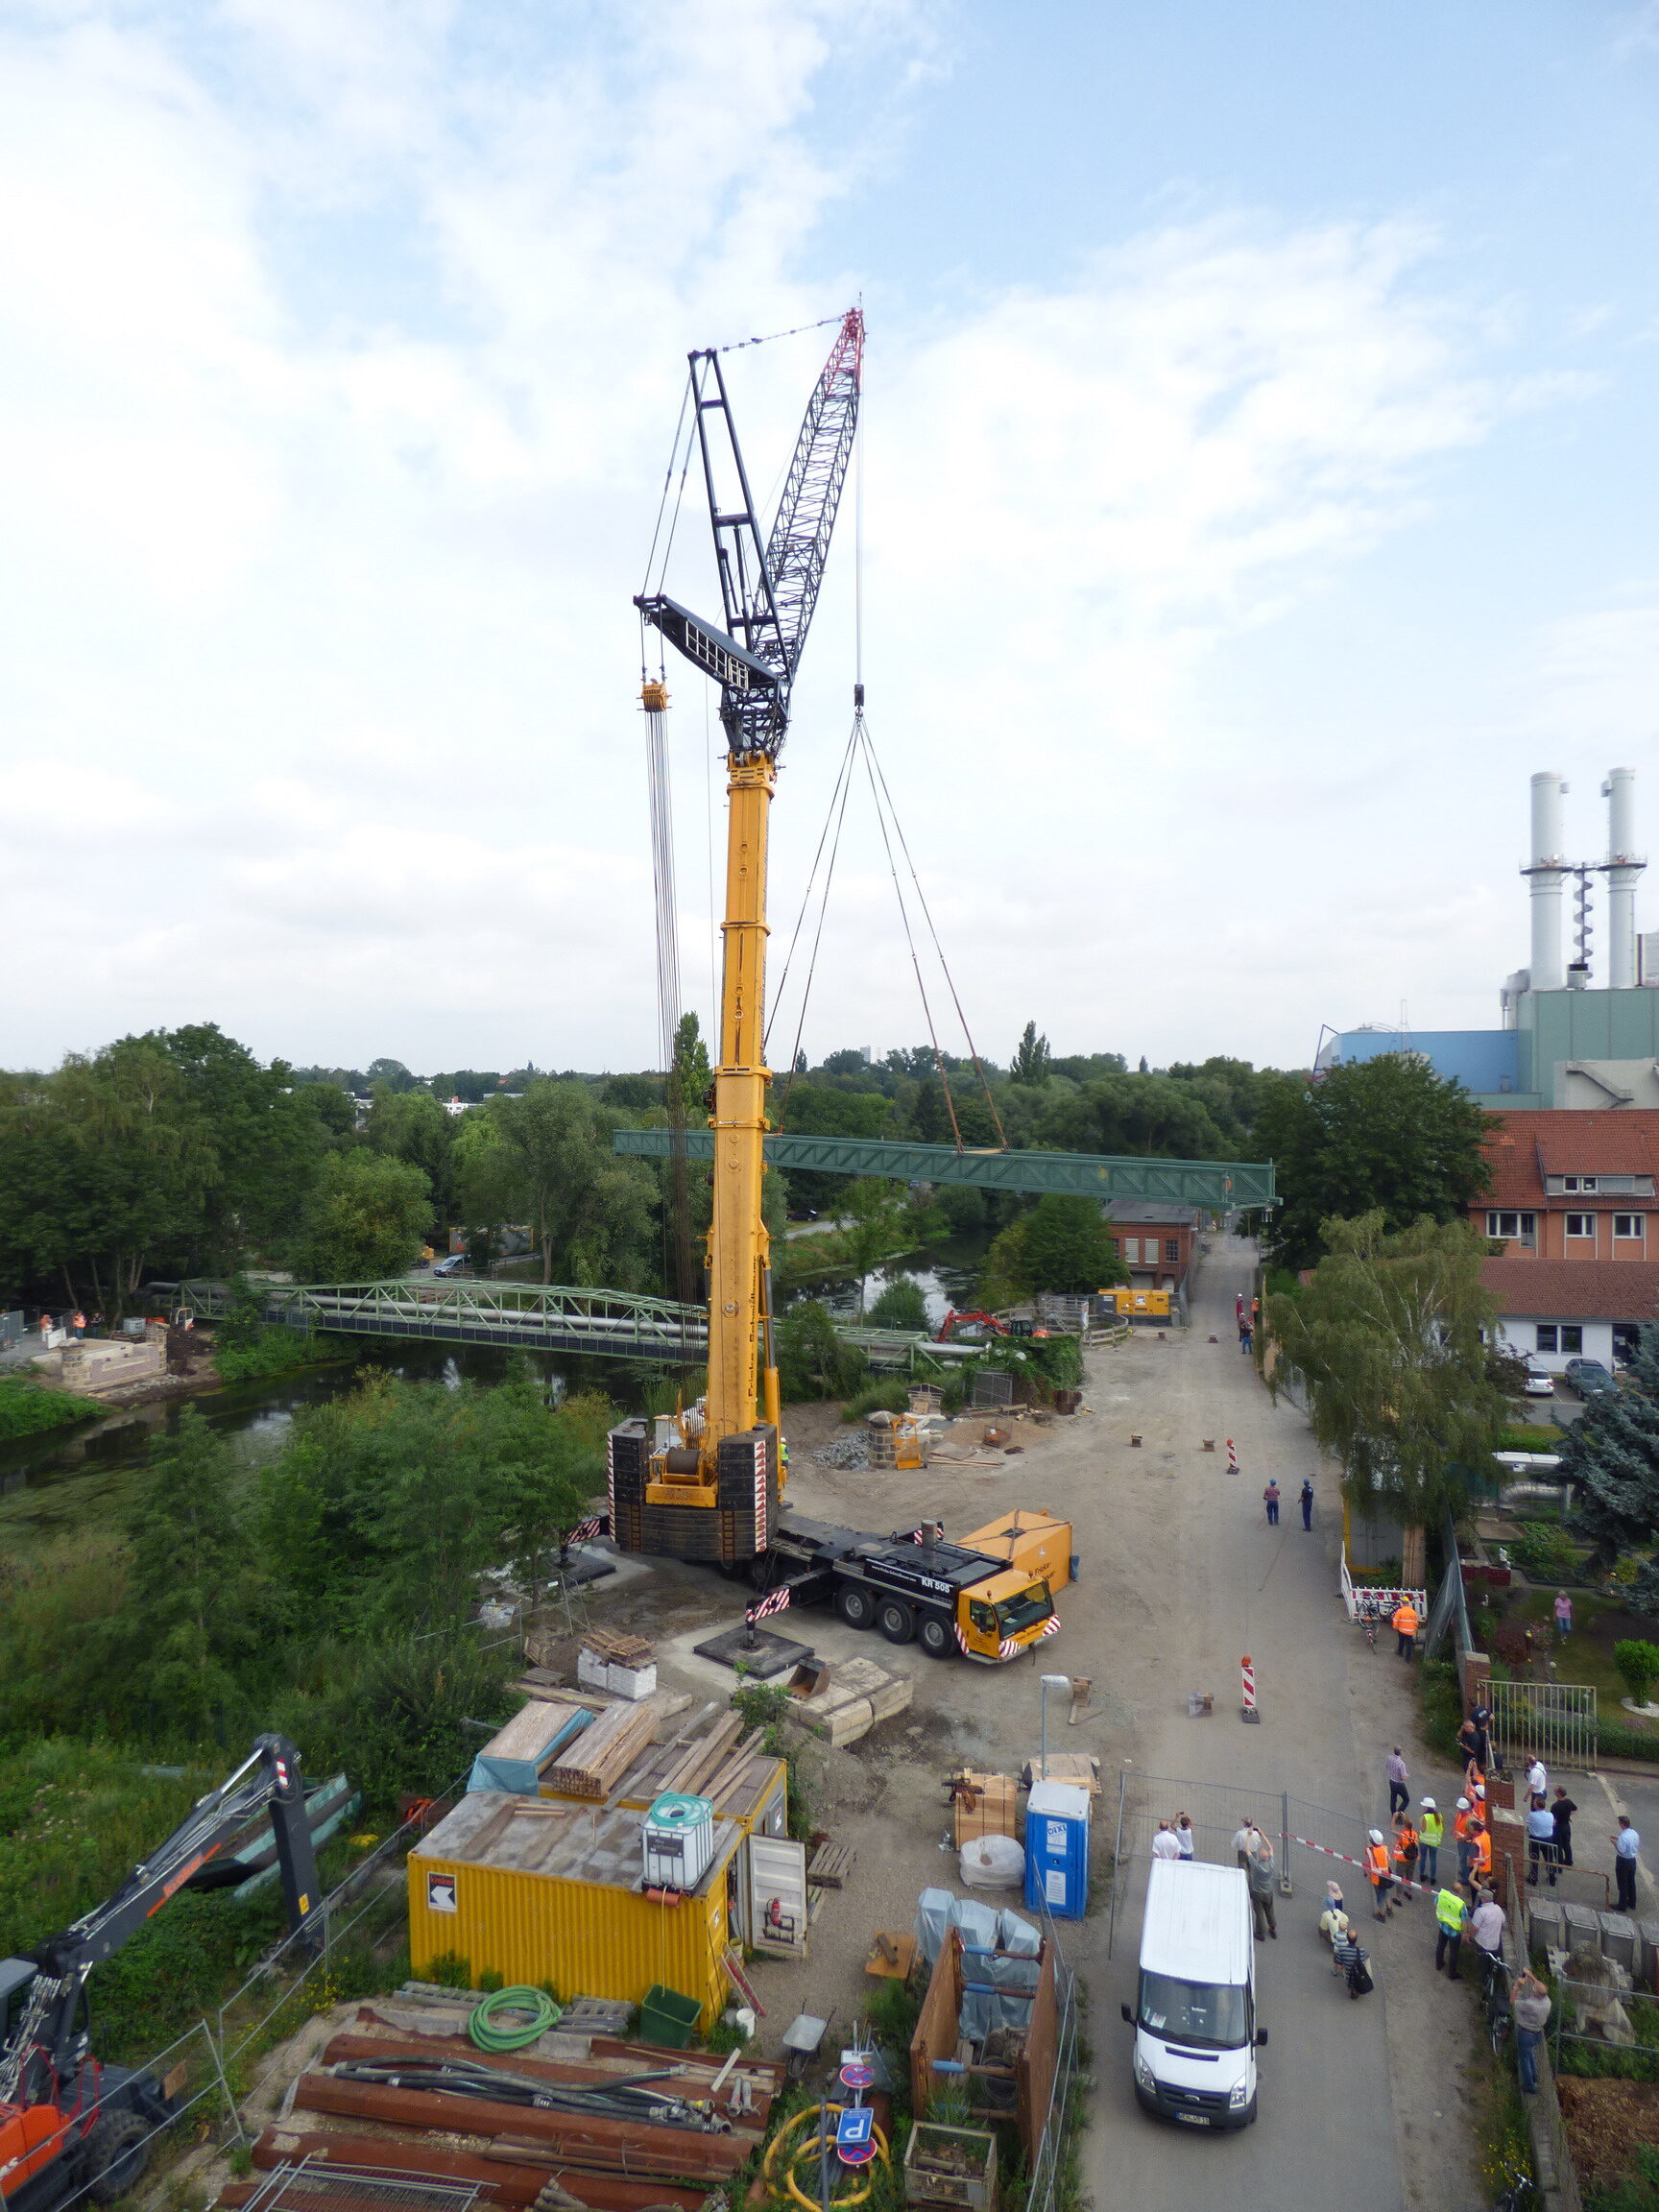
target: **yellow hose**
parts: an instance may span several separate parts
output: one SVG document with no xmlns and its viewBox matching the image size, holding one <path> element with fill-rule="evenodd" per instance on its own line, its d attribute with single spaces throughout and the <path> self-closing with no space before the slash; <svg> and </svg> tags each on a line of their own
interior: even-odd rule
<svg viewBox="0 0 1659 2212">
<path fill-rule="evenodd" d="M 804 2108 L 788 2120 L 770 2143 L 763 2163 L 762 2177 L 770 2194 L 779 2194 L 780 2180 L 777 2162 L 783 2146 L 802 2124 L 827 2116 L 838 2117 L 847 2107 L 836 2104 Z M 821 2200 L 817 2194 L 806 2195 L 795 2181 L 793 2170 L 802 2159 L 817 2156 L 823 2134 L 822 2130 L 797 2145 L 784 2162 L 781 2174 L 781 2188 L 805 2212 L 821 2212 Z M 879 2128 L 872 2123 L 877 2156 L 869 2162 L 870 2170 L 861 2185 L 845 2195 L 831 2194 L 830 2202 L 837 2207 L 852 2207 L 863 2203 L 870 2194 L 877 2164 L 889 2164 L 888 2142 Z M 831 2128 L 829 2141 L 833 2148 L 833 2132 Z"/>
</svg>

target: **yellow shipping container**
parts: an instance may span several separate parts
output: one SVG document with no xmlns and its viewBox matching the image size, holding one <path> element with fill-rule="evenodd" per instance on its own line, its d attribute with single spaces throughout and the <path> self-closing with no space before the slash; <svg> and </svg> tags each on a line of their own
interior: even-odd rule
<svg viewBox="0 0 1659 2212">
<path fill-rule="evenodd" d="M 700 2028 L 707 2032 L 726 2003 L 730 1982 L 722 1960 L 732 1938 L 727 1883 L 744 1836 L 737 1823 L 718 1821 L 711 1864 L 693 1891 L 670 1903 L 640 1891 L 639 1812 L 472 1792 L 407 1858 L 412 1971 L 425 1977 L 445 1954 L 467 1960 L 474 1979 L 490 1970 L 515 1985 L 552 1983 L 562 1997 L 584 1994 L 638 2004 L 660 1983 L 700 2003 Z"/>
</svg>

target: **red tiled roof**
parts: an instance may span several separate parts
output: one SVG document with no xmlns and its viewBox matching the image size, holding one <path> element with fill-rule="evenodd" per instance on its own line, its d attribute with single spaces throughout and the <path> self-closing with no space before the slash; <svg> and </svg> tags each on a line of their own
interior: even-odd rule
<svg viewBox="0 0 1659 2212">
<path fill-rule="evenodd" d="M 1547 1200 L 1544 1184 L 1546 1174 L 1627 1174 L 1659 1176 L 1659 1110 L 1633 1109 L 1601 1111 L 1521 1110 L 1491 1114 L 1492 1127 L 1483 1146 L 1491 1168 L 1491 1190 L 1480 1205 L 1539 1208 L 1583 1203 L 1576 1195 Z"/>
<path fill-rule="evenodd" d="M 1481 1284 L 1496 1302 L 1500 1316 L 1638 1322 L 1659 1315 L 1659 1262 L 1606 1262 L 1489 1258 L 1481 1263 Z"/>
</svg>

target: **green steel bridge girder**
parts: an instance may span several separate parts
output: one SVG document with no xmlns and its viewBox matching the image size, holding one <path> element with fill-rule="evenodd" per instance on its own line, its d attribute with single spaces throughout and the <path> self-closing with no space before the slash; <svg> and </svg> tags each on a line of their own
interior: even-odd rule
<svg viewBox="0 0 1659 2212">
<path fill-rule="evenodd" d="M 1195 1161 L 1025 1150 L 982 1151 L 894 1141 L 774 1132 L 764 1138 L 765 1159 L 774 1166 L 915 1182 L 970 1184 L 986 1190 L 1086 1195 L 1099 1198 L 1189 1204 L 1219 1211 L 1271 1207 L 1277 1204 L 1273 1165 Z M 663 1159 L 669 1155 L 674 1136 L 665 1128 L 616 1131 L 613 1148 L 618 1153 Z M 713 1157 L 713 1132 L 706 1128 L 684 1132 L 686 1158 L 706 1162 Z"/>
<path fill-rule="evenodd" d="M 337 1335 L 381 1336 L 647 1360 L 669 1366 L 701 1363 L 707 1357 L 707 1310 L 659 1298 L 566 1286 L 476 1281 L 395 1278 L 359 1285 L 256 1284 L 266 1323 Z M 228 1283 L 193 1280 L 178 1285 L 174 1302 L 204 1319 L 223 1315 L 237 1301 L 236 1287 Z"/>
</svg>

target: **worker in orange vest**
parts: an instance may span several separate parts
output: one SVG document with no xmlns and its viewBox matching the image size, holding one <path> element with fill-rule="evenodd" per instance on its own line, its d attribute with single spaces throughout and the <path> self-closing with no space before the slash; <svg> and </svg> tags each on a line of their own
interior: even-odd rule
<svg viewBox="0 0 1659 2212">
<path fill-rule="evenodd" d="M 1391 1623 L 1397 1634 L 1397 1655 L 1407 1658 L 1412 1655 L 1414 1641 L 1420 1623 L 1419 1617 L 1408 1597 L 1404 1597 L 1392 1616 Z"/>
<path fill-rule="evenodd" d="M 1369 1831 L 1369 1838 L 1364 1859 L 1365 1870 L 1374 1891 L 1374 1915 L 1379 1921 L 1387 1918 L 1392 1911 L 1391 1897 L 1394 1885 L 1390 1867 L 1388 1847 L 1381 1831 L 1374 1828 Z"/>
<path fill-rule="evenodd" d="M 1410 1900 L 1411 1885 L 1415 1877 L 1419 1847 L 1419 1836 L 1406 1813 L 1396 1815 L 1394 1823 L 1395 1839 L 1393 1856 L 1399 1874 L 1399 1900 L 1402 1904 Z"/>
<path fill-rule="evenodd" d="M 1491 1883 L 1493 1864 L 1493 1849 L 1491 1837 L 1485 1826 L 1478 1820 L 1472 1820 L 1468 1833 L 1468 1840 L 1474 1847 L 1471 1870 L 1468 1881 L 1473 1906 L 1480 1889 Z"/>
</svg>

